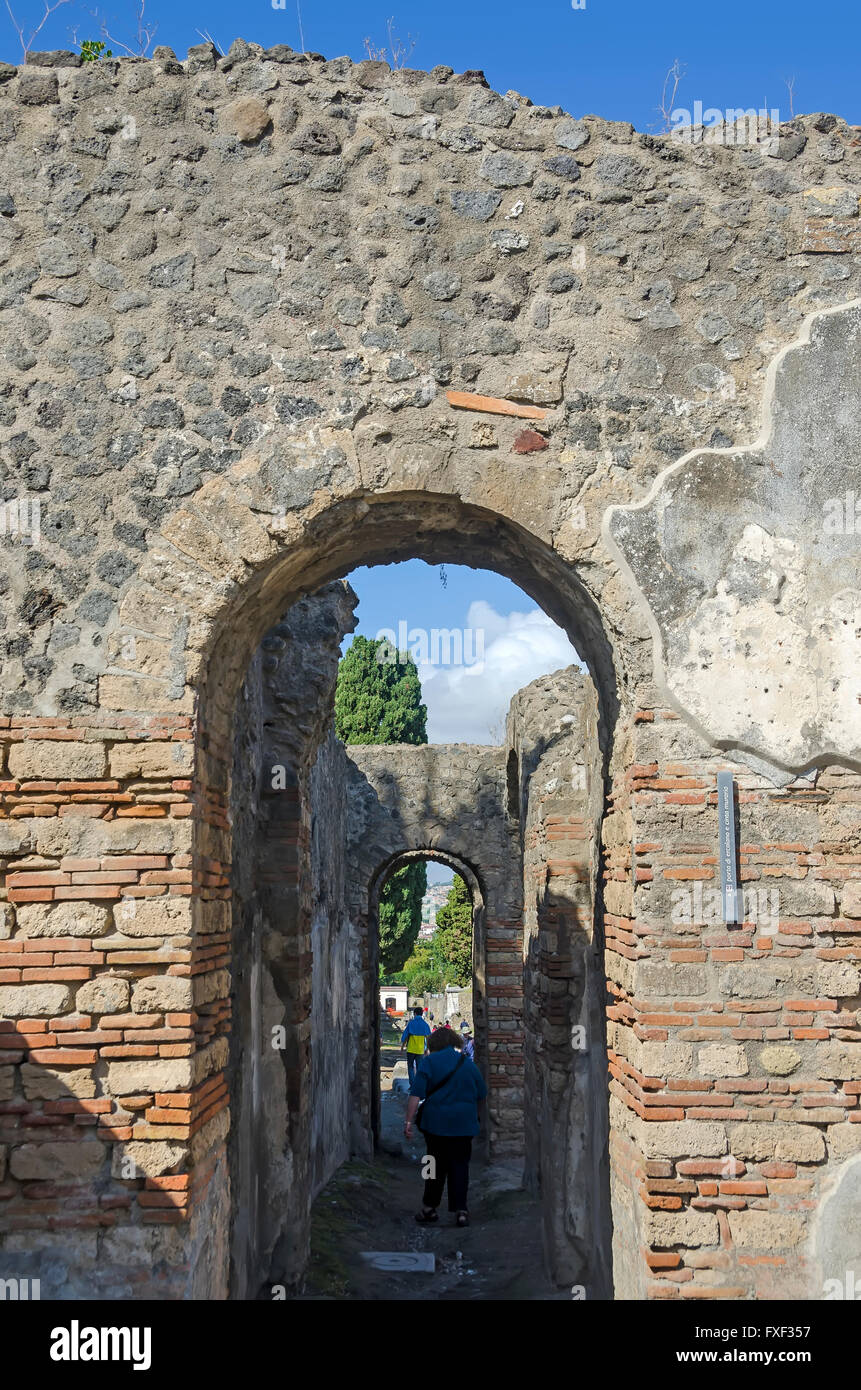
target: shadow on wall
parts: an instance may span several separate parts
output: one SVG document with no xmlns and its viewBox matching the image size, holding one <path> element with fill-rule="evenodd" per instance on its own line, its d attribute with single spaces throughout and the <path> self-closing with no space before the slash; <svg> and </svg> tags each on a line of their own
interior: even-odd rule
<svg viewBox="0 0 861 1390">
<path fill-rule="evenodd" d="M 590 1300 L 612 1298 L 612 1274 L 608 1139 L 609 1133 L 600 846 L 604 793 L 595 690 L 587 676 L 573 667 L 535 681 L 514 696 L 507 724 L 507 788 L 509 809 L 520 827 L 524 889 L 524 1005 L 527 1185 L 541 1193 L 545 1255 L 555 1282 L 579 1287 Z"/>
</svg>

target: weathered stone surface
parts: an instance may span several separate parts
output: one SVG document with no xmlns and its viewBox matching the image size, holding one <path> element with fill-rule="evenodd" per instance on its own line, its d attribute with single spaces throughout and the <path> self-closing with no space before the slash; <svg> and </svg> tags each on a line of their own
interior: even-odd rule
<svg viewBox="0 0 861 1390">
<path fill-rule="evenodd" d="M 861 1080 L 861 1041 L 853 1044 L 828 1043 L 816 1051 L 816 1073 L 819 1077 L 835 1080 Z"/>
<path fill-rule="evenodd" d="M 104 745 L 98 742 L 50 741 L 34 740 L 15 744 L 9 750 L 8 765 L 10 774 L 19 780 L 44 778 L 77 780 L 102 777 L 106 769 L 106 759 Z"/>
<path fill-rule="evenodd" d="M 861 1153 L 861 1126 L 847 1122 L 829 1126 L 826 1133 L 826 1140 L 829 1156 L 837 1162 L 842 1162 Z"/>
<path fill-rule="evenodd" d="M 740 1045 L 724 1044 L 716 1043 L 699 1049 L 698 1055 L 699 1063 L 699 1074 L 705 1077 L 725 1078 L 747 1076 L 749 1067 L 744 1047 Z"/>
<path fill-rule="evenodd" d="M 90 937 L 100 937 L 108 931 L 110 920 L 109 909 L 101 903 L 71 900 L 66 902 L 21 904 L 17 909 L 17 933 L 25 938 Z"/>
<path fill-rule="evenodd" d="M 227 970 L 219 970 L 196 976 L 193 981 L 193 1002 L 195 1008 L 219 998 L 226 998 L 230 991 L 230 976 Z"/>
<path fill-rule="evenodd" d="M 144 777 L 165 777 L 176 778 L 188 776 L 193 765 L 193 745 L 188 742 L 165 742 L 156 741 L 143 743 L 124 743 L 115 745 L 110 754 L 110 775 L 121 780 Z"/>
<path fill-rule="evenodd" d="M 174 936 L 188 936 L 192 931 L 192 917 L 191 902 L 189 898 L 166 895 L 147 899 L 126 898 L 113 907 L 113 919 L 116 930 L 129 937 Z"/>
<path fill-rule="evenodd" d="M 805 1125 L 773 1122 L 733 1124 L 730 1130 L 730 1149 L 735 1157 L 759 1162 L 766 1159 L 775 1158 L 788 1161 L 806 1162 L 816 1162 L 825 1156 L 825 1143 L 822 1134 L 817 1130 Z"/>
<path fill-rule="evenodd" d="M 724 1125 L 694 1121 L 650 1122 L 641 1125 L 636 1133 L 644 1154 L 649 1158 L 673 1158 L 693 1156 L 702 1157 L 720 1156 L 727 1152 L 727 1137 Z"/>
<path fill-rule="evenodd" d="M 559 122 L 555 131 L 555 140 L 557 145 L 565 149 L 576 150 L 585 145 L 589 139 L 588 127 L 582 122 L 573 120 L 569 117 Z"/>
<path fill-rule="evenodd" d="M 498 441 L 495 430 L 490 423 L 482 421 L 473 421 L 469 441 L 469 448 L 493 448 L 498 447 Z"/>
<path fill-rule="evenodd" d="M 645 1239 L 653 1246 L 660 1248 L 672 1247 L 678 1244 L 693 1247 L 716 1245 L 720 1242 L 718 1220 L 716 1214 L 689 1210 L 681 1213 L 649 1212 L 645 1224 Z"/>
<path fill-rule="evenodd" d="M 32 984 L 0 985 L 0 1016 L 11 1018 L 46 1017 L 60 1014 L 70 1010 L 72 999 L 71 991 L 66 984 Z"/>
<path fill-rule="evenodd" d="M 175 1141 L 129 1141 L 112 1146 L 112 1176 L 119 1178 L 128 1178 L 128 1163 L 133 1164 L 135 1171 L 148 1177 L 153 1177 L 176 1172 L 182 1167 L 188 1154 L 188 1147 Z"/>
<path fill-rule="evenodd" d="M 829 500 L 841 497 L 858 445 L 853 415 L 842 408 L 842 382 L 847 372 L 861 380 L 861 307 L 821 315 L 809 321 L 803 340 L 780 357 L 765 406 L 762 440 L 748 450 L 696 451 L 665 469 L 641 504 L 607 514 L 606 537 L 650 611 L 655 637 L 655 656 L 666 690 L 710 736 L 740 744 L 785 766 L 798 766 L 836 746 L 861 755 L 854 681 L 859 655 L 846 631 L 859 630 L 853 559 L 840 530 L 826 526 Z M 690 526 L 695 528 L 709 497 L 720 498 L 719 524 L 712 532 L 707 561 L 696 561 L 696 576 L 683 555 Z M 822 445 L 822 466 L 811 475 L 800 440 L 813 437 Z M 667 588 L 664 566 L 654 566 L 655 547 L 661 547 L 680 587 Z M 827 712 L 822 709 L 815 692 L 824 675 L 831 693 Z M 675 525 L 668 531 L 658 523 L 672 506 Z"/>
<path fill-rule="evenodd" d="M 192 1085 L 192 1060 L 184 1059 L 148 1060 L 124 1062 L 109 1062 L 106 1087 L 109 1094 L 119 1096 L 186 1090 Z"/>
<path fill-rule="evenodd" d="M 93 1140 L 80 1140 L 75 1142 L 26 1143 L 12 1150 L 9 1166 L 11 1175 L 23 1181 L 46 1181 L 75 1183 L 93 1181 L 101 1171 L 107 1151 L 103 1143 Z"/>
<path fill-rule="evenodd" d="M 121 1013 L 127 1011 L 130 994 L 129 981 L 118 976 L 100 975 L 77 990 L 75 1004 L 77 1011 L 86 1014 Z"/>
<path fill-rule="evenodd" d="M 823 996 L 837 998 L 854 997 L 861 993 L 861 969 L 847 961 L 822 963 L 818 969 L 818 988 Z"/>
<path fill-rule="evenodd" d="M 258 140 L 270 124 L 271 119 L 269 111 L 265 103 L 252 96 L 239 98 L 226 108 L 223 116 L 225 127 L 241 141 L 245 143 L 250 143 Z"/>
<path fill-rule="evenodd" d="M 134 1012 L 143 1014 L 150 1013 L 187 1010 L 192 1005 L 192 980 L 168 976 L 149 976 L 139 981 L 132 990 L 131 1007 Z"/>
<path fill-rule="evenodd" d="M 775 1045 L 763 1048 L 759 1055 L 759 1062 L 766 1071 L 775 1076 L 784 1076 L 792 1074 L 798 1067 L 802 1061 L 801 1053 L 789 1045 Z"/>
<path fill-rule="evenodd" d="M 805 1237 L 804 1221 L 798 1216 L 760 1211 L 732 1211 L 728 1213 L 731 1236 L 735 1244 L 744 1249 L 755 1249 L 766 1251 L 791 1249 L 802 1243 Z"/>
<path fill-rule="evenodd" d="M 88 1068 L 57 1069 L 41 1064 L 24 1063 L 21 1068 L 22 1080 L 25 1097 L 29 1100 L 52 1100 L 65 1099 L 70 1097 L 91 1098 L 96 1095 L 96 1084 L 91 1072 Z"/>
<path fill-rule="evenodd" d="M 551 404 L 561 399 L 562 393 L 561 376 L 552 370 L 546 371 L 519 372 L 510 377 L 506 389 L 506 396 L 511 399 L 528 401 L 537 405 Z"/>
<path fill-rule="evenodd" d="M 640 965 L 637 972 L 638 992 L 648 995 L 672 997 L 681 994 L 685 996 L 701 995 L 705 993 L 707 988 L 706 972 L 697 966 L 687 965 L 676 965 L 646 962 Z"/>
</svg>

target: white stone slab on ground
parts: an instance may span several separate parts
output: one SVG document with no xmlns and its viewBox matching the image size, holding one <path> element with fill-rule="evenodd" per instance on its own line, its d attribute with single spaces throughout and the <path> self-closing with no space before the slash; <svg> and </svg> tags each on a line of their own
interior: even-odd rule
<svg viewBox="0 0 861 1390">
<path fill-rule="evenodd" d="M 360 1257 L 374 1268 L 387 1272 L 435 1272 L 435 1257 L 432 1252 L 420 1251 L 407 1251 L 405 1252 L 360 1252 Z"/>
</svg>

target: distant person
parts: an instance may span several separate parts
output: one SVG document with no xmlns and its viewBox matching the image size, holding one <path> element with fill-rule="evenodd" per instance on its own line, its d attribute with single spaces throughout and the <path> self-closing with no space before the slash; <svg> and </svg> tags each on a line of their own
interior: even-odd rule
<svg viewBox="0 0 861 1390">
<path fill-rule="evenodd" d="M 428 1044 L 428 1055 L 420 1061 L 411 1087 L 404 1125 L 405 1139 L 413 1139 L 412 1128 L 420 1101 L 424 1101 L 420 1122 L 427 1153 L 434 1161 L 434 1175 L 425 1180 L 422 1209 L 415 1218 L 421 1225 L 438 1221 L 438 1208 L 447 1184 L 449 1211 L 454 1213 L 457 1227 L 469 1226 L 467 1199 L 472 1140 L 480 1128 L 479 1108 L 487 1094 L 486 1085 L 475 1063 L 461 1051 L 461 1039 L 455 1031 L 447 1028 L 434 1032 Z"/>
<path fill-rule="evenodd" d="M 461 1042 L 461 1049 L 464 1055 L 474 1062 L 475 1058 L 474 1043 L 471 1030 L 467 1024 L 462 1025 Z"/>
<path fill-rule="evenodd" d="M 406 1049 L 409 1081 L 412 1086 L 418 1063 L 424 1055 L 427 1045 L 427 1039 L 431 1033 L 431 1028 L 424 1019 L 422 1006 L 413 1006 L 412 1015 L 401 1035 L 401 1053 Z"/>
</svg>

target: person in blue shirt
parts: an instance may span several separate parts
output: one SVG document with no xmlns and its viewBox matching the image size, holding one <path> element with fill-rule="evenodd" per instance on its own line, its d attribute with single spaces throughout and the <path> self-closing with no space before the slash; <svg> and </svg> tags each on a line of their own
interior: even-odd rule
<svg viewBox="0 0 861 1390">
<path fill-rule="evenodd" d="M 475 1063 L 461 1052 L 461 1039 L 453 1030 L 445 1028 L 433 1033 L 428 1044 L 428 1055 L 421 1060 L 411 1086 L 404 1126 L 406 1140 L 412 1139 L 412 1128 L 420 1100 L 425 1102 L 422 1114 L 422 1128 L 429 1157 L 433 1160 L 425 1182 L 422 1209 L 415 1219 L 422 1224 L 438 1221 L 438 1208 L 447 1184 L 449 1211 L 455 1213 L 457 1227 L 469 1225 L 467 1199 L 472 1140 L 481 1127 L 479 1109 L 487 1094 L 485 1082 Z"/>
<path fill-rule="evenodd" d="M 431 1029 L 423 1017 L 423 1009 L 421 1005 L 413 1007 L 413 1016 L 408 1022 L 401 1036 L 401 1053 L 406 1047 L 409 1083 L 413 1082 L 418 1064 L 426 1050 L 426 1039 L 431 1033 Z"/>
</svg>

